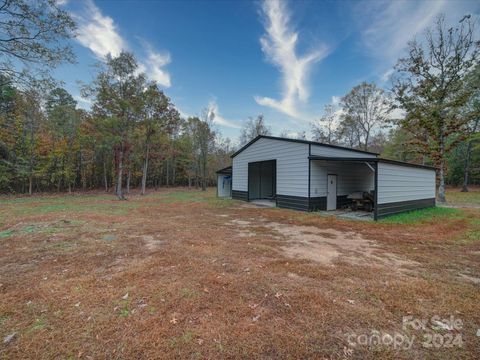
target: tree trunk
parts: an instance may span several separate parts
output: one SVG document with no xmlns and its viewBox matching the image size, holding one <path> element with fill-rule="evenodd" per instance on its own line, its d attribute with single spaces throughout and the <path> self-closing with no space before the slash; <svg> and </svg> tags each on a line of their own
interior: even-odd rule
<svg viewBox="0 0 480 360">
<path fill-rule="evenodd" d="M 176 162 L 175 157 L 172 162 L 172 183 L 174 187 L 176 184 Z"/>
<path fill-rule="evenodd" d="M 468 192 L 469 173 L 472 149 L 472 141 L 473 140 L 469 139 L 467 147 L 466 160 L 465 158 L 464 169 L 464 179 L 462 188 L 461 192 Z M 471 130 L 471 134 L 475 134 L 477 131 L 478 126 L 480 122 L 480 118 L 476 118 L 473 128 Z"/>
<path fill-rule="evenodd" d="M 95 160 L 96 150 L 92 151 L 91 162 L 92 166 L 90 168 L 91 172 L 90 173 L 89 182 L 87 179 L 87 184 L 91 187 L 89 188 L 95 187 L 99 186 L 98 185 L 96 174 L 96 162 Z"/>
<path fill-rule="evenodd" d="M 444 160 L 441 160 L 441 162 L 439 174 L 439 180 L 438 197 L 438 201 L 441 203 L 446 203 L 445 190 L 445 171 L 444 166 L 445 168 Z"/>
<path fill-rule="evenodd" d="M 29 188 L 28 192 L 30 196 L 31 195 L 33 194 L 33 158 L 31 155 L 29 165 Z"/>
<path fill-rule="evenodd" d="M 468 183 L 469 179 L 468 178 L 470 165 L 471 151 L 472 145 L 471 141 L 469 141 L 467 146 L 466 159 L 465 157 L 464 168 L 464 175 L 463 184 L 461 192 L 468 192 Z"/>
<path fill-rule="evenodd" d="M 443 128 L 441 129 L 440 140 L 440 155 L 440 159 L 439 180 L 438 197 L 438 201 L 441 203 L 446 203 L 445 190 L 445 143 L 443 133 Z"/>
<path fill-rule="evenodd" d="M 80 149 L 80 169 L 81 167 L 80 174 L 81 178 L 82 186 L 83 191 L 86 191 L 87 187 L 87 172 L 86 174 L 87 169 L 86 165 L 84 163 L 84 157 L 82 149 Z"/>
<path fill-rule="evenodd" d="M 104 155 L 103 164 L 103 172 L 105 192 L 108 192 L 108 186 L 107 171 L 105 157 Z"/>
<path fill-rule="evenodd" d="M 206 191 L 206 156 L 202 161 L 202 191 Z"/>
<path fill-rule="evenodd" d="M 197 161 L 195 172 L 195 186 L 197 190 L 200 186 L 200 161 Z"/>
<path fill-rule="evenodd" d="M 130 186 L 131 172 L 130 168 L 129 167 L 127 174 L 126 191 L 127 194 L 129 194 L 130 190 Z"/>
<path fill-rule="evenodd" d="M 145 154 L 145 158 L 144 160 L 142 177 L 141 188 L 141 195 L 145 195 L 146 184 L 148 167 L 149 151 L 149 147 L 147 146 Z"/>
<path fill-rule="evenodd" d="M 122 186 L 123 172 L 123 157 L 124 153 L 123 149 L 123 145 L 119 148 L 118 155 L 118 162 L 117 179 L 116 190 L 116 194 L 119 200 L 125 200 L 125 198 L 123 194 Z"/>
<path fill-rule="evenodd" d="M 440 183 L 438 187 L 438 201 L 443 204 L 447 202 L 447 200 L 445 197 L 445 121 L 443 118 L 440 127 L 439 139 L 440 151 L 440 170 L 439 177 Z"/>
<path fill-rule="evenodd" d="M 166 186 L 168 187 L 170 183 L 169 182 L 170 173 L 169 172 L 170 168 L 169 167 L 169 161 L 167 157 L 166 162 Z"/>
</svg>

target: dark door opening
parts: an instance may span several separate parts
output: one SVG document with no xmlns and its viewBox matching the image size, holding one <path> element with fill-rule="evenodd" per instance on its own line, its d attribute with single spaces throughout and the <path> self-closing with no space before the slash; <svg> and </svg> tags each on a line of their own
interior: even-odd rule
<svg viewBox="0 0 480 360">
<path fill-rule="evenodd" d="M 268 160 L 270 161 L 253 162 L 248 164 L 248 200 L 265 199 L 274 199 L 276 195 L 276 160 Z"/>
</svg>

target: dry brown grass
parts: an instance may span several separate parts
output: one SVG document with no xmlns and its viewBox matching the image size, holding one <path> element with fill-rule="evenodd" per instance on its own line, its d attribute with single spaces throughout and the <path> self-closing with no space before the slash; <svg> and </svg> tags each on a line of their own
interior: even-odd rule
<svg viewBox="0 0 480 360">
<path fill-rule="evenodd" d="M 108 196 L 97 195 L 46 197 L 18 201 L 10 198 L 0 200 L 0 336 L 18 333 L 9 344 L 0 343 L 0 358 L 101 358 L 132 359 L 147 358 L 178 359 L 257 358 L 261 359 L 414 358 L 479 358 L 480 338 L 474 335 L 480 326 L 480 287 L 473 279 L 480 278 L 480 242 L 476 240 L 462 241 L 467 232 L 478 231 L 479 210 L 467 210 L 463 216 L 432 223 L 402 225 L 355 222 L 286 210 L 244 207 L 240 202 L 215 201 L 213 191 L 206 194 L 175 190 L 163 190 L 144 197 L 134 196 L 127 202 L 121 203 Z M 453 315 L 463 321 L 463 347 L 425 349 L 418 339 L 411 350 L 396 350 L 388 346 L 350 346 L 347 337 L 348 333 L 402 332 L 402 316 L 422 318 Z M 314 250 L 325 241 L 343 241 L 337 234 L 352 233 L 374 246 L 350 248 L 333 243 L 338 255 L 326 263 L 294 256 L 286 250 L 292 243 L 289 232 L 278 232 L 278 226 L 306 229 Z M 422 336 L 423 332 L 408 331 L 410 335 Z M 403 260 L 398 262 L 381 261 L 390 258 Z"/>
</svg>

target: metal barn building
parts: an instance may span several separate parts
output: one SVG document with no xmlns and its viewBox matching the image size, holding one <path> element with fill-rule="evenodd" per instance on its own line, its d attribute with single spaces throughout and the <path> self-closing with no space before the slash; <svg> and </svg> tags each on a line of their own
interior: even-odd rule
<svg viewBox="0 0 480 360">
<path fill-rule="evenodd" d="M 310 141 L 281 138 L 269 136 L 258 136 L 232 155 L 232 167 L 218 171 L 218 188 L 217 192 L 219 196 L 229 196 L 230 190 L 232 199 L 248 201 L 263 199 L 274 201 L 277 207 L 307 211 L 340 209 L 352 203 L 351 193 L 371 194 L 374 220 L 393 214 L 422 208 L 435 206 L 435 169 L 431 167 L 389 160 L 380 158 L 378 154 Z"/>
</svg>

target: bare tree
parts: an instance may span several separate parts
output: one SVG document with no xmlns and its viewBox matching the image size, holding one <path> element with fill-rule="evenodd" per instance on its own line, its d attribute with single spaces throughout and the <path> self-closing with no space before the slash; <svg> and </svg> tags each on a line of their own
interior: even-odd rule
<svg viewBox="0 0 480 360">
<path fill-rule="evenodd" d="M 465 16 L 456 27 L 447 27 L 444 16 L 439 16 L 436 21 L 434 27 L 427 30 L 424 44 L 414 41 L 410 42 L 408 56 L 399 60 L 396 66 L 397 76 L 394 92 L 398 101 L 406 112 L 406 116 L 402 123 L 405 129 L 412 132 L 416 137 L 418 146 L 422 148 L 424 153 L 432 158 L 438 170 L 439 183 L 438 192 L 438 201 L 446 202 L 445 193 L 446 153 L 464 139 L 460 136 L 453 138 L 449 135 L 462 132 L 468 119 L 462 116 L 459 109 L 467 103 L 475 89 L 471 87 L 464 87 L 464 78 L 478 62 L 479 58 L 480 42 L 474 39 L 474 24 L 469 15 Z"/>
<path fill-rule="evenodd" d="M 362 130 L 359 124 L 353 118 L 349 117 L 342 117 L 337 130 L 337 137 L 339 140 L 338 142 L 343 145 L 347 146 L 351 148 L 362 148 Z"/>
<path fill-rule="evenodd" d="M 343 126 L 354 124 L 359 133 L 359 141 L 363 150 L 368 150 L 371 135 L 373 131 L 386 127 L 390 112 L 392 111 L 392 106 L 388 97 L 382 89 L 378 88 L 375 84 L 363 82 L 359 85 L 354 87 L 348 94 L 343 97 L 341 101 L 344 113 L 342 117 Z"/>
<path fill-rule="evenodd" d="M 174 107 L 170 100 L 163 92 L 159 90 L 156 83 L 151 83 L 142 94 L 142 110 L 143 120 L 140 129 L 142 134 L 144 151 L 143 158 L 142 172 L 141 189 L 141 195 L 145 194 L 148 170 L 150 151 L 153 136 L 159 133 L 165 132 L 170 133 L 172 128 L 176 126 L 180 120 L 180 116 L 178 112 Z"/>
<path fill-rule="evenodd" d="M 188 128 L 193 140 L 193 147 L 196 159 L 196 170 L 200 173 L 202 190 L 205 191 L 207 186 L 207 167 L 208 157 L 214 147 L 215 133 L 213 129 L 213 120 L 215 115 L 208 109 L 204 109 L 202 112 L 201 118 L 195 117 L 188 118 Z"/>
<path fill-rule="evenodd" d="M 31 88 L 23 94 L 25 103 L 25 107 L 23 109 L 25 122 L 24 123 L 24 141 L 26 154 L 25 158 L 27 159 L 26 170 L 28 178 L 28 194 L 33 195 L 33 182 L 35 178 L 35 172 L 37 165 L 38 156 L 37 149 L 39 139 L 38 138 L 38 134 L 42 121 L 44 121 L 44 115 L 41 110 L 42 101 L 40 93 L 35 88 Z"/>
<path fill-rule="evenodd" d="M 311 123 L 311 129 L 314 141 L 325 142 L 323 143 L 331 144 L 335 143 L 336 127 L 337 117 L 336 110 L 333 104 L 327 104 L 324 108 L 324 112 L 322 116 L 317 120 Z"/>
<path fill-rule="evenodd" d="M 261 113 L 257 118 L 250 118 L 244 126 L 241 131 L 240 140 L 240 144 L 243 145 L 247 143 L 255 138 L 260 135 L 271 135 L 271 129 L 266 125 L 264 117 Z"/>
<path fill-rule="evenodd" d="M 287 138 L 301 140 L 307 140 L 307 136 L 306 131 L 302 130 L 303 131 L 294 131 L 286 129 L 285 129 L 281 131 L 278 136 L 282 138 Z"/>
</svg>

